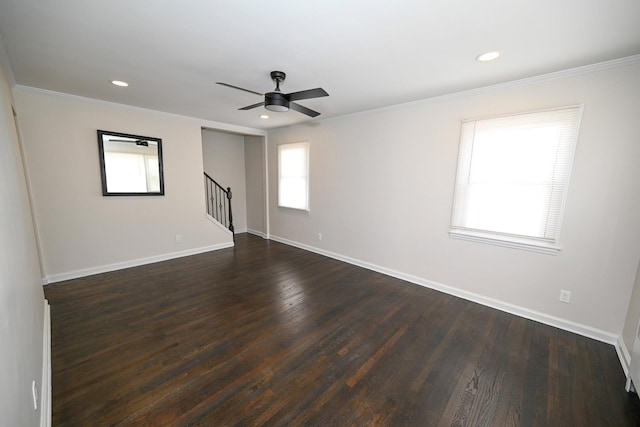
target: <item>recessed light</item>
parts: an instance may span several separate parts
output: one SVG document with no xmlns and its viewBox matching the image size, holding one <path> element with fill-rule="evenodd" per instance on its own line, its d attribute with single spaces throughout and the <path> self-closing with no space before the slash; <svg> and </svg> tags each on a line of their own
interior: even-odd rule
<svg viewBox="0 0 640 427">
<path fill-rule="evenodd" d="M 112 80 L 111 83 L 114 85 L 121 87 L 127 87 L 128 85 L 128 83 L 123 81 L 116 80 Z"/>
<path fill-rule="evenodd" d="M 476 60 L 483 62 L 486 62 L 491 61 L 497 59 L 500 55 L 500 53 L 496 51 L 490 51 L 492 52 L 487 52 L 480 55 L 476 57 Z"/>
<path fill-rule="evenodd" d="M 268 115 L 264 114 L 260 115 L 260 118 L 263 119 L 268 119 L 269 117 Z"/>
</svg>

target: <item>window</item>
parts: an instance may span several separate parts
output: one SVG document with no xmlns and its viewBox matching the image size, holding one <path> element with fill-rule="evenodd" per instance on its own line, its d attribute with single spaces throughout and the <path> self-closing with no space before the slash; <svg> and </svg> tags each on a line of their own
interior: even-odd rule
<svg viewBox="0 0 640 427">
<path fill-rule="evenodd" d="M 151 155 L 139 153 L 135 153 L 115 152 L 105 151 L 104 156 L 105 170 L 111 173 L 106 176 L 106 184 L 109 192 L 113 192 L 117 193 L 122 192 L 143 193 L 156 192 L 160 190 L 158 159 L 157 155 Z"/>
<path fill-rule="evenodd" d="M 309 142 L 283 144 L 278 146 L 278 168 L 279 172 L 278 191 L 278 206 L 283 207 L 309 211 L 309 196 L 308 192 L 309 176 Z"/>
<path fill-rule="evenodd" d="M 582 110 L 582 105 L 564 108 L 497 118 L 464 121 L 462 126 L 450 237 L 479 241 L 547 253 L 557 253 L 560 249 L 558 239 Z"/>
</svg>

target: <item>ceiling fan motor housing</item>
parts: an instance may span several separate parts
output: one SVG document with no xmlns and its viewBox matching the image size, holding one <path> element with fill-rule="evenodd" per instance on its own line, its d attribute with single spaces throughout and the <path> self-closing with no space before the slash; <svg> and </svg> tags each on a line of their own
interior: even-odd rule
<svg viewBox="0 0 640 427">
<path fill-rule="evenodd" d="M 278 92 L 270 92 L 265 94 L 265 103 L 264 101 L 265 108 L 271 111 L 281 112 L 285 112 L 289 110 L 289 101 L 285 94 Z"/>
<path fill-rule="evenodd" d="M 281 71 L 272 71 L 270 74 L 271 77 L 273 81 L 274 81 L 278 84 L 284 81 L 286 77 L 286 73 L 285 73 Z"/>
</svg>

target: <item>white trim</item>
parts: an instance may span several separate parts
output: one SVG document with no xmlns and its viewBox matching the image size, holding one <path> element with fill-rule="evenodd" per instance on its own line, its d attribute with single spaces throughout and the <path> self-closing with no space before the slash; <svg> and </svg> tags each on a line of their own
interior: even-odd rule
<svg viewBox="0 0 640 427">
<path fill-rule="evenodd" d="M 624 372 L 628 379 L 629 378 L 631 358 L 630 354 L 623 340 L 622 336 L 618 336 L 618 338 L 614 346 Z"/>
<path fill-rule="evenodd" d="M 571 332 L 609 344 L 616 345 L 619 339 L 619 335 L 588 326 L 508 303 L 439 283 L 356 259 L 276 236 L 270 235 L 272 240 L 342 261 L 425 287 L 432 289 L 489 307 Z"/>
<path fill-rule="evenodd" d="M 496 92 L 504 89 L 521 87 L 539 83 L 567 78 L 633 65 L 640 63 L 640 54 L 630 56 L 612 60 L 567 69 L 490 85 L 440 95 L 436 95 L 419 100 L 351 113 L 318 119 L 314 120 L 315 124 L 331 121 L 354 117 L 362 116 L 427 104 L 436 103 L 461 97 L 465 97 Z M 283 128 L 292 128 L 302 126 L 308 126 L 308 123 L 298 123 L 267 129 L 271 131 Z"/>
<path fill-rule="evenodd" d="M 266 239 L 268 238 L 266 233 L 256 230 L 251 229 L 247 229 L 246 232 L 257 236 Z"/>
<path fill-rule="evenodd" d="M 112 271 L 149 264 L 187 256 L 194 255 L 206 252 L 233 247 L 234 243 L 234 241 L 176 252 L 155 256 L 101 266 L 86 269 L 51 275 L 43 279 L 45 285 L 58 282 Z"/>
<path fill-rule="evenodd" d="M 47 300 L 44 298 L 43 343 L 42 377 L 41 389 L 40 411 L 40 427 L 50 427 L 52 422 L 51 369 L 51 321 L 50 306 Z"/>
<path fill-rule="evenodd" d="M 282 211 L 285 212 L 290 212 L 295 214 L 299 214 L 310 215 L 310 209 L 298 208 L 291 207 L 278 205 L 277 208 Z"/>
<path fill-rule="evenodd" d="M 317 121 L 325 121 L 348 117 L 363 115 L 387 111 L 413 106 L 431 103 L 436 103 L 451 99 L 489 93 L 509 88 L 521 87 L 548 81 L 563 79 L 587 74 L 636 64 L 640 62 L 640 54 L 617 59 L 543 74 L 491 85 L 435 96 L 415 101 L 389 106 L 323 119 Z"/>
<path fill-rule="evenodd" d="M 223 224 L 207 213 L 205 213 L 205 217 L 211 222 L 231 237 L 233 236 L 233 232 L 230 230 Z"/>
<path fill-rule="evenodd" d="M 632 65 L 640 63 L 640 54 L 562 70 L 491 85 L 434 96 L 415 101 L 334 116 L 316 120 L 316 123 L 364 115 L 442 101 L 456 98 L 488 93 L 508 88 L 525 86 L 542 82 L 561 79 L 576 76 Z M 226 131 L 239 134 L 258 136 L 267 136 L 268 132 L 284 128 L 309 125 L 305 122 L 272 127 L 258 128 L 252 128 L 172 113 L 92 98 L 28 86 L 16 84 L 12 88 L 74 99 L 79 99 L 101 104 L 113 105 L 134 110 L 164 114 L 169 116 L 197 121 L 202 127 Z M 11 78 L 14 74 L 10 66 Z"/>
<path fill-rule="evenodd" d="M 489 233 L 476 233 L 469 231 L 456 229 L 458 230 L 450 230 L 448 235 L 452 238 L 461 240 L 470 241 L 524 250 L 540 253 L 554 255 L 556 255 L 562 248 L 546 245 L 542 241 L 537 245 L 533 239 L 529 240 L 523 239 L 519 241 L 515 238 L 507 236 L 494 237 Z"/>
<path fill-rule="evenodd" d="M 14 89 L 37 93 L 64 98 L 79 100 L 96 104 L 108 105 L 131 110 L 163 115 L 176 118 L 189 120 L 198 124 L 202 128 L 213 129 L 237 134 L 253 136 L 266 136 L 267 130 L 260 129 L 220 122 L 172 113 L 159 110 L 155 110 L 147 108 L 124 104 L 76 95 L 45 89 L 17 84 Z"/>
</svg>

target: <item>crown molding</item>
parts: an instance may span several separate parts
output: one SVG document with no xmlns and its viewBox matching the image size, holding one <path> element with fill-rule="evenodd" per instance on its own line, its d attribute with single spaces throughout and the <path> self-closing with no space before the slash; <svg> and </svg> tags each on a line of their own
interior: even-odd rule
<svg viewBox="0 0 640 427">
<path fill-rule="evenodd" d="M 198 123 L 203 128 L 243 135 L 252 136 L 267 136 L 267 131 L 265 130 L 247 127 L 220 122 L 172 113 L 141 107 L 93 98 L 61 92 L 35 87 L 18 84 L 13 87 L 14 90 L 36 93 L 48 96 L 69 99 L 101 105 L 105 105 L 129 110 L 157 114 Z"/>
<path fill-rule="evenodd" d="M 325 122 L 389 111 L 440 102 L 452 99 L 490 93 L 510 88 L 514 88 L 537 84 L 543 82 L 568 78 L 628 66 L 635 65 L 640 63 L 640 54 L 621 58 L 567 69 L 490 85 L 450 93 L 426 98 L 419 100 L 383 107 L 317 120 L 315 123 Z M 304 124 L 290 126 L 292 127 L 303 126 Z M 281 129 L 283 128 L 275 128 L 269 130 Z"/>
</svg>

